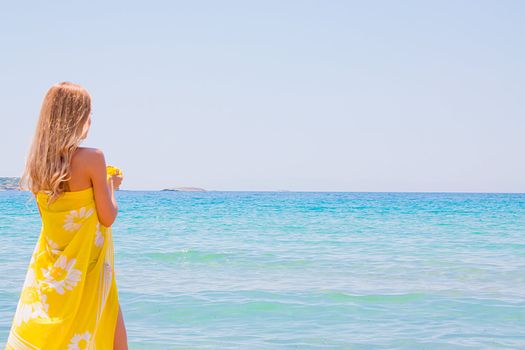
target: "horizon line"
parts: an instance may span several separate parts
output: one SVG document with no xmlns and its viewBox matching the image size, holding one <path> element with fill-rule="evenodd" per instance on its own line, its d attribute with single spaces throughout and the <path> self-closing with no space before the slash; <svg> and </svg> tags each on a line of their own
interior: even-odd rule
<svg viewBox="0 0 525 350">
<path fill-rule="evenodd" d="M 152 190 L 144 189 L 120 189 L 117 191 L 126 191 L 149 192 L 179 192 L 192 193 L 215 192 L 275 192 L 284 193 L 288 192 L 303 193 L 419 193 L 423 194 L 427 193 L 458 194 L 525 194 L 525 191 L 521 192 L 508 192 L 494 191 L 490 192 L 476 191 L 423 191 L 419 190 L 411 191 L 379 191 L 361 190 L 363 191 L 355 190 L 330 190 L 326 191 L 322 190 L 236 190 L 232 189 L 228 190 L 215 190 L 193 191 L 176 190 L 150 189 Z"/>
</svg>

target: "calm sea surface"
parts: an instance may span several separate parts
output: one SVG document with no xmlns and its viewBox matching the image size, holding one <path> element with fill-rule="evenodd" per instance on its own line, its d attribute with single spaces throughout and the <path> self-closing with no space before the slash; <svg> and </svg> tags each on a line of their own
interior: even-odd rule
<svg viewBox="0 0 525 350">
<path fill-rule="evenodd" d="M 131 349 L 525 349 L 525 194 L 345 193 L 253 192 L 222 192 L 188 193 L 122 190 L 117 192 L 120 213 L 113 227 L 116 277 Z M 27 268 L 41 225 L 36 205 L 27 192 L 0 191 L 0 345 L 3 349 Z"/>
</svg>

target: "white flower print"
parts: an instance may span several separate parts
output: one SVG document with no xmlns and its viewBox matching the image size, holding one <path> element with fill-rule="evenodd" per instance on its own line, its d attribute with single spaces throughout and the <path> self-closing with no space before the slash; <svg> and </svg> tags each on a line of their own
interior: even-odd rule
<svg viewBox="0 0 525 350">
<path fill-rule="evenodd" d="M 87 349 L 90 344 L 91 334 L 88 330 L 84 333 L 78 333 L 73 336 L 70 341 L 70 343 L 68 346 L 68 350 L 74 350 Z"/>
<path fill-rule="evenodd" d="M 51 248 L 50 250 L 52 254 L 58 255 L 58 254 L 62 253 L 62 249 L 61 251 L 60 248 L 58 244 L 53 241 L 48 237 L 46 235 L 46 240 L 48 244 Z"/>
<path fill-rule="evenodd" d="M 82 220 L 91 216 L 94 211 L 93 207 L 86 211 L 86 207 L 83 207 L 78 210 L 72 210 L 67 215 L 64 222 L 63 227 L 66 231 L 75 231 L 79 229 L 82 225 Z"/>
<path fill-rule="evenodd" d="M 72 258 L 68 261 L 67 256 L 61 255 L 52 266 L 47 269 L 42 267 L 41 270 L 45 279 L 42 283 L 46 284 L 50 288 L 55 289 L 58 294 L 65 294 L 65 289 L 72 290 L 81 279 L 81 271 L 74 268 L 76 262 L 76 258 Z"/>
<path fill-rule="evenodd" d="M 100 228 L 100 223 L 97 223 L 96 228 L 95 244 L 97 247 L 101 247 L 103 245 L 104 241 L 104 236 L 101 231 Z"/>
<path fill-rule="evenodd" d="M 46 302 L 47 296 L 41 292 L 33 268 L 29 268 L 19 301 L 16 313 L 15 314 L 14 321 L 17 326 L 20 326 L 22 322 L 27 322 L 31 319 L 40 317 L 49 318 L 47 313 L 49 306 Z"/>
</svg>

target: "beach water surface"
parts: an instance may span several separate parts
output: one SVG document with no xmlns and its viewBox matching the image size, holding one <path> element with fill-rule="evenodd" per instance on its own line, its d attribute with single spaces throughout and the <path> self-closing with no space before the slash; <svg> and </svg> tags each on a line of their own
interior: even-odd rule
<svg viewBox="0 0 525 350">
<path fill-rule="evenodd" d="M 525 349 L 525 194 L 375 193 L 257 192 L 207 192 L 117 191 L 120 213 L 113 227 L 116 278 L 131 349 Z M 7 191 L 0 193 L 0 347 L 4 347 L 32 251 L 40 231 L 40 218 L 34 201 L 27 192 Z"/>
</svg>

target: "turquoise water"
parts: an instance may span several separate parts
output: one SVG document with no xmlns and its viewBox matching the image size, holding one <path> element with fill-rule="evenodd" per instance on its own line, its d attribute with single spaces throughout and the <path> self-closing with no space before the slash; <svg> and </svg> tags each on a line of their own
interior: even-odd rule
<svg viewBox="0 0 525 350">
<path fill-rule="evenodd" d="M 131 349 L 525 349 L 525 194 L 337 193 L 255 192 L 221 192 L 187 193 L 143 191 L 117 191 L 120 212 L 114 227 L 116 276 Z M 0 192 L 0 345 L 4 345 L 28 263 L 40 229 L 37 207 L 26 192 Z"/>
</svg>

